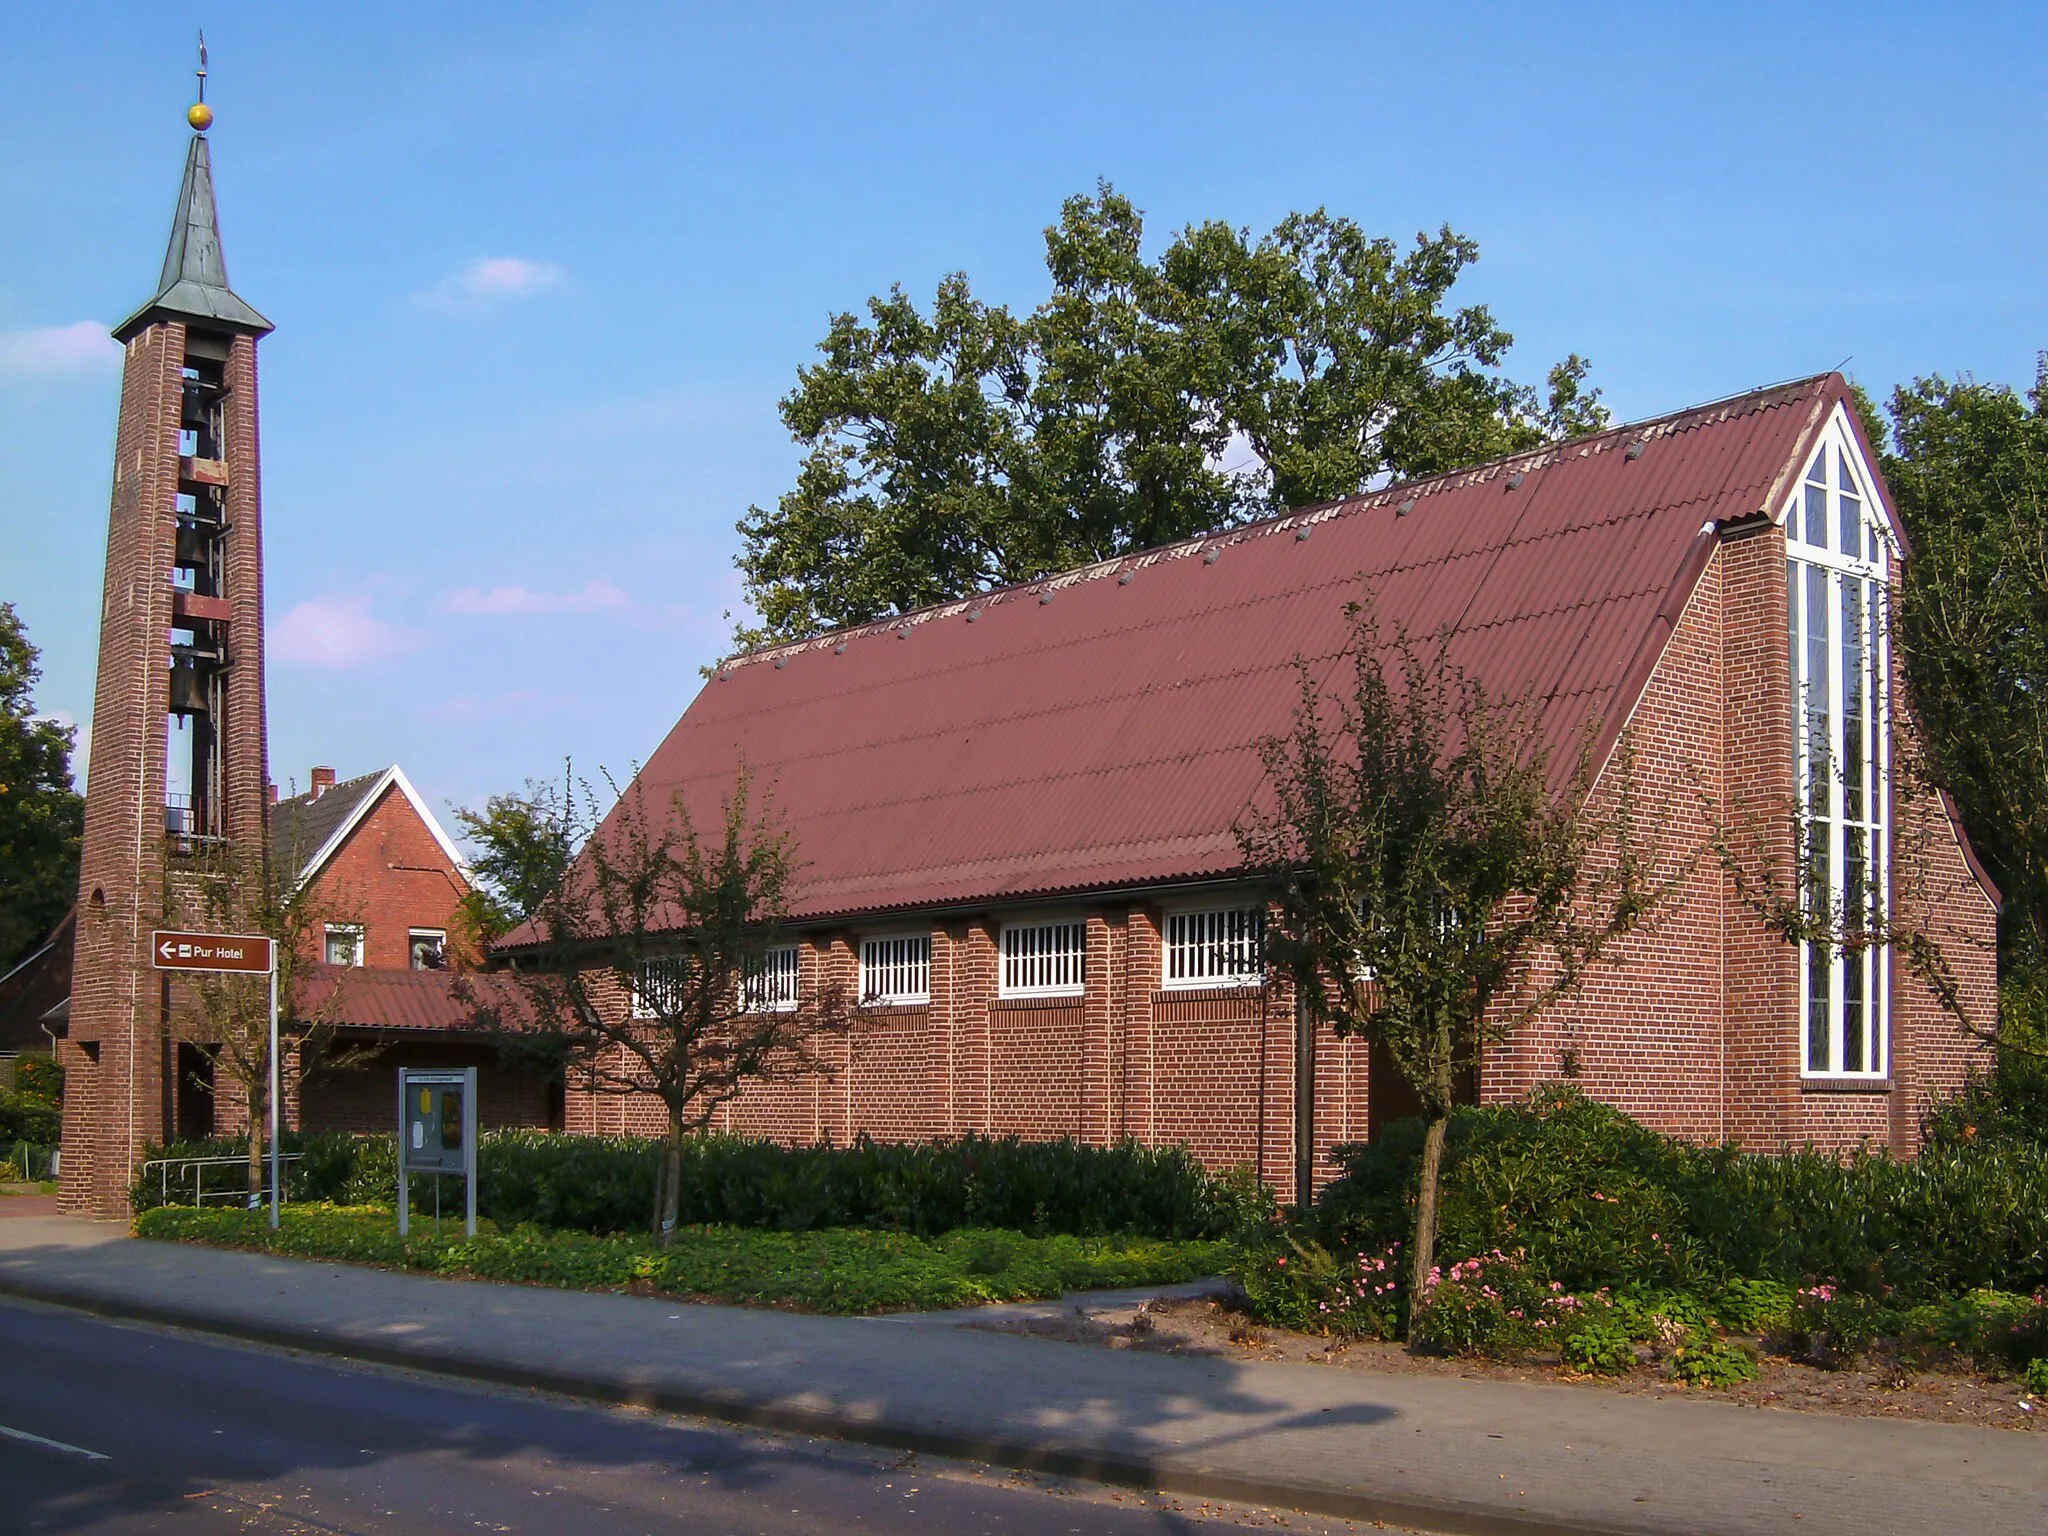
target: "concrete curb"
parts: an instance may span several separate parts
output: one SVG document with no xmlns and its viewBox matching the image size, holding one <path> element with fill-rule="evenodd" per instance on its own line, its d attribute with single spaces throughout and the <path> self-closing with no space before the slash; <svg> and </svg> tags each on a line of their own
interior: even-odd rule
<svg viewBox="0 0 2048 1536">
<path fill-rule="evenodd" d="M 199 1309 L 90 1296 L 0 1276 L 0 1295 L 116 1320 L 167 1326 L 247 1342 L 608 1404 L 684 1414 L 739 1425 L 977 1462 L 1094 1482 L 1415 1528 L 1445 1536 L 1658 1536 L 1663 1528 L 1556 1520 L 1477 1507 L 1454 1500 L 1436 1501 L 1210 1472 L 1160 1459 L 1107 1453 L 1077 1446 L 935 1430 L 912 1423 L 782 1407 L 744 1395 L 658 1388 L 525 1367 L 452 1351 L 350 1339 L 309 1329 L 276 1327 Z"/>
</svg>

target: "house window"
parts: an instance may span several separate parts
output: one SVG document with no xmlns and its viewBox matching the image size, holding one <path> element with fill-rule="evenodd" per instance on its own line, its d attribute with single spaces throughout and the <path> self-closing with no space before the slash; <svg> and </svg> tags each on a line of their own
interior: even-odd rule
<svg viewBox="0 0 2048 1536">
<path fill-rule="evenodd" d="M 1001 967 L 999 996 L 1019 998 L 1080 995 L 1085 989 L 1085 923 L 1078 921 L 1053 922 L 1003 925 L 1000 936 Z"/>
<path fill-rule="evenodd" d="M 931 941 L 929 934 L 864 939 L 860 951 L 860 995 L 862 1003 L 886 1005 L 921 1005 L 929 1002 Z"/>
<path fill-rule="evenodd" d="M 689 971 L 688 962 L 680 957 L 664 957 L 640 962 L 634 969 L 630 1009 L 632 1017 L 638 1019 L 675 1018 L 686 1008 Z"/>
<path fill-rule="evenodd" d="M 446 968 L 446 933 L 442 930 L 414 928 L 409 933 L 410 966 L 414 970 L 440 970 Z"/>
<path fill-rule="evenodd" d="M 1263 909 L 1254 905 L 1173 912 L 1166 916 L 1164 942 L 1164 985 L 1167 989 L 1255 984 L 1262 979 Z"/>
<path fill-rule="evenodd" d="M 324 933 L 324 956 L 326 963 L 337 966 L 360 967 L 364 962 L 365 931 L 360 926 L 327 924 Z"/>
<path fill-rule="evenodd" d="M 1810 463 L 1787 517 L 1787 583 L 1798 816 L 1808 873 L 1802 900 L 1808 911 L 1826 911 L 1842 944 L 1811 941 L 1800 946 L 1800 1006 L 1803 1066 L 1807 1075 L 1882 1077 L 1886 1071 L 1887 952 L 1878 946 L 1858 947 L 1853 937 L 1882 927 L 1889 886 L 1889 660 L 1885 618 L 1887 529 L 1844 442 L 1828 441 Z"/>
<path fill-rule="evenodd" d="M 750 1012 L 792 1011 L 798 1003 L 799 951 L 795 944 L 769 947 L 757 963 L 750 964 L 744 990 L 743 1007 Z"/>
</svg>

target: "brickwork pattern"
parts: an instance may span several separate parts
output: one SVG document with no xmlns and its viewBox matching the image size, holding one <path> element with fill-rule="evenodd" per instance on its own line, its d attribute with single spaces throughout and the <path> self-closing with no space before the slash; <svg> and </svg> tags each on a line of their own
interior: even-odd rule
<svg viewBox="0 0 2048 1536">
<path fill-rule="evenodd" d="M 163 320 L 127 341 L 115 447 L 69 1033 L 59 1055 L 67 1069 L 62 1207 L 109 1217 L 125 1213 L 127 1184 L 144 1145 L 175 1132 L 177 1040 L 192 1033 L 187 994 L 152 970 L 147 939 L 152 928 L 192 921 L 195 905 L 165 871 L 166 728 L 169 716 L 168 638 L 172 625 L 183 367 L 192 338 L 182 323 Z M 222 833 L 244 850 L 262 838 L 267 761 L 263 666 L 263 610 L 258 393 L 255 340 L 236 336 L 226 350 L 225 438 L 227 539 L 222 594 L 229 604 L 227 685 L 219 729 Z"/>
<path fill-rule="evenodd" d="M 469 886 L 406 796 L 393 784 L 314 877 L 312 896 L 314 906 L 328 921 L 358 925 L 363 929 L 363 963 L 368 968 L 405 969 L 411 966 L 410 933 L 415 928 L 451 931 L 459 901 Z M 306 849 L 300 857 L 309 859 L 318 849 Z"/>
<path fill-rule="evenodd" d="M 1734 1140 L 1755 1151 L 1882 1144 L 1910 1156 L 1927 1103 L 1956 1089 L 1982 1052 L 1913 977 L 1895 977 L 1890 1081 L 1850 1085 L 1801 1080 L 1796 953 L 1747 908 L 1708 840 L 1717 826 L 1758 860 L 1786 861 L 1791 850 L 1792 719 L 1782 531 L 1761 520 L 1725 531 L 1666 641 L 1616 756 L 1596 784 L 1588 815 L 1597 821 L 1615 812 L 1626 779 L 1640 845 L 1655 847 L 1654 877 L 1671 888 L 1650 929 L 1623 942 L 1574 994 L 1517 1029 L 1487 1056 L 1477 1091 L 1484 1102 L 1511 1102 L 1539 1085 L 1567 1080 L 1662 1131 L 1701 1141 Z M 1298 1029 L 1285 987 L 1168 991 L 1161 984 L 1160 908 L 1138 900 L 1098 902 L 1086 916 L 1086 994 L 1073 1005 L 998 1001 L 991 917 L 933 929 L 933 1002 L 928 1009 L 884 1010 L 855 1033 L 816 1088 L 822 1113 L 807 1119 L 788 1084 L 747 1090 L 733 1123 L 781 1139 L 915 1138 L 968 1131 L 1185 1144 L 1212 1167 L 1254 1164 L 1283 1201 L 1294 1196 Z M 1911 858 L 1922 919 L 1950 956 L 1972 1017 L 1995 1018 L 1995 917 L 1938 804 L 1923 797 L 1897 806 L 1895 882 Z M 1313 1043 L 1312 1178 L 1331 1178 L 1330 1150 L 1368 1135 L 1373 1104 L 1371 1049 L 1322 1031 Z M 855 975 L 853 934 L 836 934 L 805 950 L 806 975 Z"/>
</svg>

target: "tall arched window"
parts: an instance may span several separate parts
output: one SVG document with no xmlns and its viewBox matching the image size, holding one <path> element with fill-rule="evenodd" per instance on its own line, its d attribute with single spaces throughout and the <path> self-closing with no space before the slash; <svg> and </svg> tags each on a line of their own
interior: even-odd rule
<svg viewBox="0 0 2048 1536">
<path fill-rule="evenodd" d="M 1793 684 L 1795 774 L 1807 878 L 1803 898 L 1809 911 L 1827 911 L 1840 943 L 1803 943 L 1800 962 L 1803 1069 L 1806 1075 L 1881 1077 L 1887 1072 L 1886 950 L 1857 938 L 1881 930 L 1889 893 L 1889 672 L 1885 617 L 1889 530 L 1838 421 L 1813 457 L 1786 516 L 1789 627 Z"/>
</svg>

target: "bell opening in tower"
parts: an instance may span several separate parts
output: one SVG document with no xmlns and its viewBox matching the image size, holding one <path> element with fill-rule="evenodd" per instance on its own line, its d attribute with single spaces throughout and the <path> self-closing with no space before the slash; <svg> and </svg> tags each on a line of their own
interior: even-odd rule
<svg viewBox="0 0 2048 1536">
<path fill-rule="evenodd" d="M 178 490 L 175 499 L 177 531 L 169 579 L 176 594 L 176 615 L 170 641 L 165 773 L 165 831 L 174 855 L 210 853 L 225 837 L 221 742 L 224 738 L 225 675 L 229 663 L 226 591 L 228 465 L 225 461 L 227 389 L 222 341 L 196 329 L 189 333 L 181 380 Z"/>
</svg>

